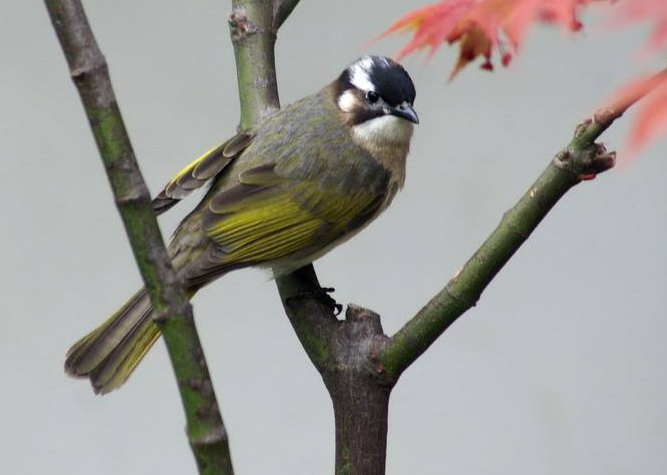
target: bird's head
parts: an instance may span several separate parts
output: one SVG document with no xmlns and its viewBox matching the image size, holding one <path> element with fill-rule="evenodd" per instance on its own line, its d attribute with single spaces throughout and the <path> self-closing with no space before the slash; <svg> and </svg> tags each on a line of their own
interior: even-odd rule
<svg viewBox="0 0 667 475">
<path fill-rule="evenodd" d="M 418 117 L 413 107 L 416 94 L 414 85 L 410 77 L 403 67 L 389 58 L 378 56 L 364 56 L 347 67 L 335 81 L 336 103 L 359 140 L 375 142 L 397 142 L 410 141 L 413 125 L 419 123 Z"/>
</svg>

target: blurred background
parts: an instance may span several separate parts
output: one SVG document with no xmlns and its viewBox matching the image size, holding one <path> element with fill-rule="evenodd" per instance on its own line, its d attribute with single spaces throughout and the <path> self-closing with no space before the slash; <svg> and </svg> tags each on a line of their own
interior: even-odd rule
<svg viewBox="0 0 667 475">
<path fill-rule="evenodd" d="M 477 306 L 464 316 L 403 376 L 392 395 L 388 450 L 388 474 L 654 474 L 667 472 L 666 279 L 667 140 L 662 140 L 636 159 L 570 191 L 486 291 Z M 196 473 L 184 431 L 184 417 L 163 343 L 156 345 L 125 388 L 102 398 L 94 395 L 87 382 L 66 378 L 62 369 L 66 348 L 116 309 L 141 283 L 75 88 L 42 2 L 0 1 L 0 197 L 0 309 L 0 473 L 17 475 L 38 473 L 103 474 Z M 392 334 L 447 282 L 570 137 L 575 126 L 618 86 L 650 65 L 639 64 L 635 53 L 647 34 L 642 28 L 610 32 L 592 26 L 574 37 L 547 27 L 535 29 L 512 67 L 489 74 L 469 66 L 453 83 L 446 83 L 456 52 L 445 49 L 426 66 L 419 57 L 404 61 L 418 88 L 416 106 L 421 118 L 409 160 L 407 185 L 390 210 L 363 233 L 315 264 L 323 285 L 335 287 L 337 301 L 361 304 L 382 314 L 385 332 Z M 84 6 L 110 66 L 114 87 L 146 180 L 154 194 L 182 166 L 235 131 L 238 119 L 236 78 L 226 19 L 230 3 L 219 0 L 185 2 L 88 0 Z M 334 438 L 332 406 L 323 384 L 299 344 L 281 308 L 274 283 L 258 270 L 229 275 L 198 294 L 193 305 L 230 439 L 237 474 L 276 473 L 317 474 L 333 472 Z M 282 103 L 313 93 L 336 76 L 347 64 L 365 52 L 394 54 L 408 38 L 368 42 L 404 13 L 424 3 L 408 1 L 321 2 L 303 0 L 281 30 L 276 52 Z M 609 148 L 622 148 L 632 116 L 628 114 L 603 136 Z M 166 236 L 200 196 L 196 195 L 160 219 Z"/>
</svg>

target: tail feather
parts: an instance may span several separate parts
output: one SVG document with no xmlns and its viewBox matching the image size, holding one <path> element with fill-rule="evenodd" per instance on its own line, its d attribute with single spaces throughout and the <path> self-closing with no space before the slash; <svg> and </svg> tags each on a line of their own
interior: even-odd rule
<svg viewBox="0 0 667 475">
<path fill-rule="evenodd" d="M 89 375 L 92 385 L 96 393 L 103 394 L 121 386 L 129 377 L 148 351 L 161 335 L 157 326 L 150 320 L 151 316 L 149 313 L 148 322 L 141 322 L 127 336 L 109 355 L 102 364 L 95 368 Z"/>
<path fill-rule="evenodd" d="M 152 321 L 152 307 L 149 298 L 144 289 L 138 292 L 120 309 L 99 327 L 84 337 L 69 349 L 64 370 L 69 374 L 79 377 L 89 377 L 96 393 L 106 393 L 121 386 L 127 379 L 138 364 L 160 335 L 159 329 Z"/>
</svg>

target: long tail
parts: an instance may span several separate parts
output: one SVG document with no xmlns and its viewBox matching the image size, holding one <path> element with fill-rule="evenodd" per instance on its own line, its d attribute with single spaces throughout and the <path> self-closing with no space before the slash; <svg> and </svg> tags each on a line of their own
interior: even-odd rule
<svg viewBox="0 0 667 475">
<path fill-rule="evenodd" d="M 71 347 L 67 354 L 65 365 L 65 372 L 77 377 L 88 377 L 96 393 L 103 394 L 112 391 L 124 383 L 160 335 L 159 329 L 152 321 L 152 306 L 145 290 L 141 289 L 121 308 L 99 327 L 84 337 Z"/>
</svg>

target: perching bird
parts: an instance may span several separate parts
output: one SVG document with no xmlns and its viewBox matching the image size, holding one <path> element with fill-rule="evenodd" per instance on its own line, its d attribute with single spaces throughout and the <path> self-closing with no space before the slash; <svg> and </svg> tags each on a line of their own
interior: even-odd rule
<svg viewBox="0 0 667 475">
<path fill-rule="evenodd" d="M 267 116 L 255 126 L 207 152 L 176 175 L 153 202 L 157 214 L 167 210 L 193 190 L 210 184 L 210 188 L 198 205 L 177 227 L 168 249 L 173 264 L 189 296 L 229 271 L 250 266 L 268 267 L 277 275 L 285 274 L 313 261 L 361 230 L 386 208 L 404 183 L 406 158 L 417 116 L 413 108 L 416 93 L 412 80 L 402 67 L 390 59 L 376 56 L 365 56 L 353 63 L 335 80 L 319 92 Z M 67 354 L 65 369 L 71 375 L 89 378 L 96 393 L 107 393 L 124 383 L 161 333 L 152 320 L 152 307 L 146 291 L 141 289 L 109 319 L 74 345 Z"/>
</svg>

